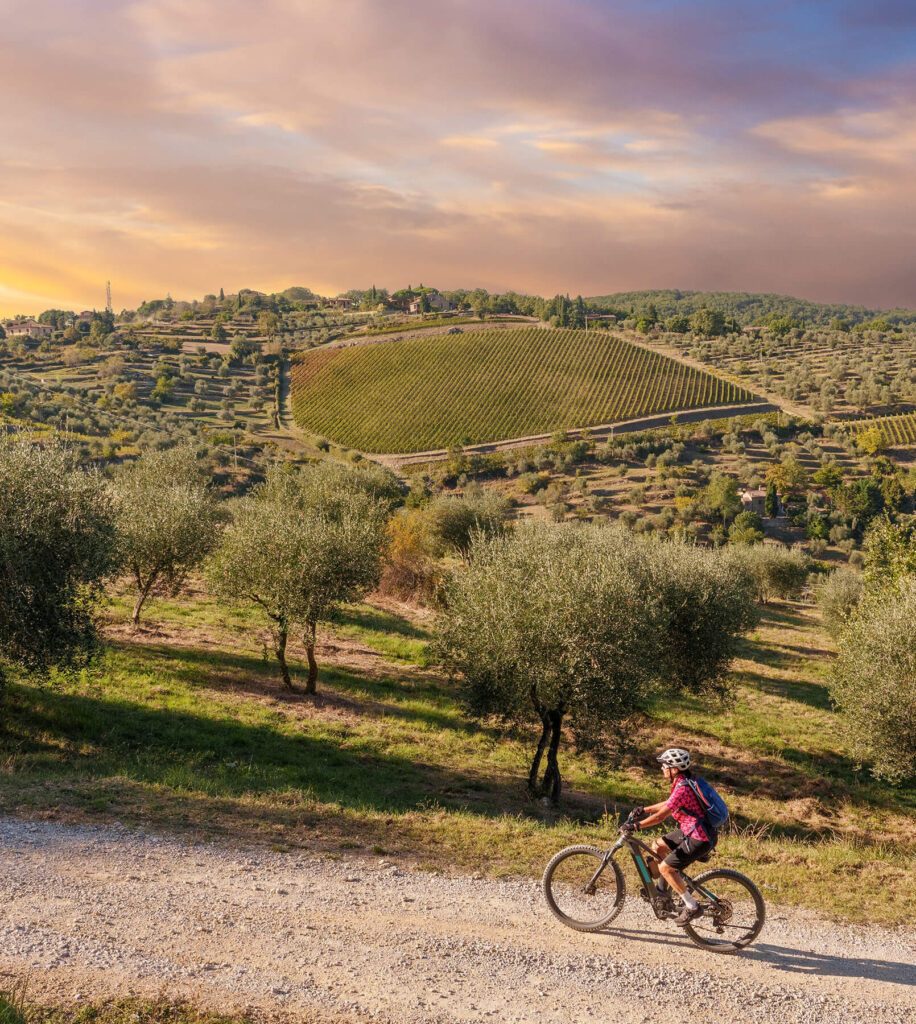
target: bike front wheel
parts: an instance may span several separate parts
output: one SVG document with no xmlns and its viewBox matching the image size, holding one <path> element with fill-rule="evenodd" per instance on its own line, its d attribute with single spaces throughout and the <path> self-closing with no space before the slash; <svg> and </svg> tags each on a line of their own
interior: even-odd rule
<svg viewBox="0 0 916 1024">
<path fill-rule="evenodd" d="M 705 872 L 692 881 L 693 894 L 703 908 L 703 914 L 685 926 L 685 930 L 692 941 L 702 948 L 716 952 L 733 953 L 745 948 L 758 936 L 765 922 L 765 903 L 757 887 L 749 878 L 734 870 L 722 868 Z M 705 893 L 716 898 L 711 900 Z"/>
<path fill-rule="evenodd" d="M 568 927 L 585 932 L 595 932 L 605 927 L 620 913 L 625 897 L 625 884 L 623 875 L 617 863 L 607 857 L 607 851 L 590 846 L 581 845 L 566 848 L 558 852 L 546 866 L 542 881 L 545 898 L 553 914 Z"/>
</svg>

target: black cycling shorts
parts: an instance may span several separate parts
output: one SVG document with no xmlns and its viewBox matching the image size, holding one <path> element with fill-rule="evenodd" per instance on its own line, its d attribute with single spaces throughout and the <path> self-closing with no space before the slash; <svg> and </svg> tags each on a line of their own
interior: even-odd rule
<svg viewBox="0 0 916 1024">
<path fill-rule="evenodd" d="M 673 851 L 664 859 L 664 863 L 678 870 L 683 869 L 709 852 L 714 844 L 707 840 L 702 841 L 692 837 L 685 838 L 681 829 L 675 829 L 662 837 L 663 842 Z"/>
</svg>

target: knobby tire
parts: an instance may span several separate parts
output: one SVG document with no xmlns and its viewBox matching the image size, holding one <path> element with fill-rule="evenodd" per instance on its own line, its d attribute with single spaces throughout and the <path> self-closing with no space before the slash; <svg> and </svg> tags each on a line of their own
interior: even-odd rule
<svg viewBox="0 0 916 1024">
<path fill-rule="evenodd" d="M 615 860 L 610 860 L 603 869 L 601 877 L 607 884 L 608 879 L 613 879 L 614 889 L 613 895 L 609 886 L 605 893 L 613 896 L 610 912 L 591 920 L 584 921 L 571 916 L 560 907 L 553 888 L 556 872 L 559 866 L 573 857 L 582 857 L 583 869 L 581 878 L 586 879 L 588 859 L 593 861 L 593 871 L 597 871 L 608 851 L 586 845 L 575 845 L 559 851 L 546 866 L 542 881 L 544 895 L 551 912 L 566 926 L 582 932 L 596 932 L 603 929 L 616 918 L 622 909 L 625 897 L 625 883 L 623 873 Z"/>
</svg>

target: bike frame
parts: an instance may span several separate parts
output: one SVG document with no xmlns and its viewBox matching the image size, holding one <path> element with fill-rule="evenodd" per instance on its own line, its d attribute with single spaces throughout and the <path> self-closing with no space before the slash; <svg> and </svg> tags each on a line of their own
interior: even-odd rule
<svg viewBox="0 0 916 1024">
<path fill-rule="evenodd" d="M 595 886 L 600 875 L 619 850 L 625 846 L 630 852 L 642 886 L 648 901 L 654 906 L 654 901 L 657 895 L 655 891 L 655 881 L 648 867 L 647 860 L 658 861 L 656 855 L 645 843 L 631 835 L 622 832 L 616 843 L 609 849 L 591 880 L 590 887 Z M 714 904 L 718 904 L 718 900 L 713 893 L 690 878 L 685 872 L 680 871 L 689 891 L 700 894 Z"/>
</svg>

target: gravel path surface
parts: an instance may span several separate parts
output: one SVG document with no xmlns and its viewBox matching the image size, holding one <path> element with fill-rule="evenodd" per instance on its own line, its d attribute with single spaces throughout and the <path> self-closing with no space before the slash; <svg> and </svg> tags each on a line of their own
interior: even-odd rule
<svg viewBox="0 0 916 1024">
<path fill-rule="evenodd" d="M 493 1021 L 548 1024 L 678 1021 L 706 1022 L 782 1022 L 896 1024 L 916 1019 L 916 933 L 827 924 L 812 915 L 773 907 L 757 944 L 739 956 L 714 955 L 691 946 L 675 926 L 654 921 L 639 900 L 630 900 L 611 933 L 587 936 L 564 928 L 549 915 L 536 882 L 456 878 L 406 871 L 384 859 L 339 859 L 188 842 L 114 827 L 81 827 L 0 819 L 0 972 L 31 976 L 31 996 L 49 1002 L 138 994 L 183 997 L 222 1011 L 253 1008 L 302 1020 L 390 1021 L 399 1024 Z"/>
</svg>

